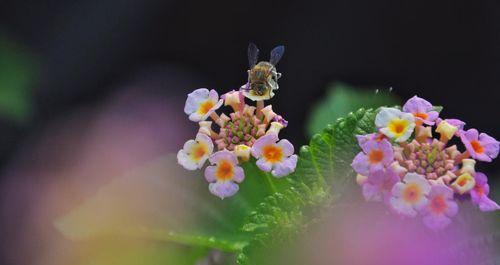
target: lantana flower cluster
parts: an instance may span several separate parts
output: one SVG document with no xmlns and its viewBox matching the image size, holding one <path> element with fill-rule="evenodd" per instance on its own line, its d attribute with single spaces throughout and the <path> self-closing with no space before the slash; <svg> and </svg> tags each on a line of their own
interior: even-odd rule
<svg viewBox="0 0 500 265">
<path fill-rule="evenodd" d="M 231 91 L 219 97 L 218 93 L 213 89 L 199 88 L 188 95 L 184 110 L 190 120 L 199 124 L 199 129 L 195 139 L 187 141 L 177 155 L 178 163 L 188 170 L 195 170 L 204 168 L 205 179 L 209 182 L 209 191 L 222 199 L 234 195 L 239 189 L 239 185 L 245 178 L 245 173 L 240 163 L 249 162 L 252 155 L 256 160 L 256 164 L 260 170 L 267 172 L 278 178 L 285 176 L 294 171 L 297 163 L 297 157 L 294 153 L 294 146 L 287 140 L 278 138 L 280 130 L 287 126 L 287 121 L 281 116 L 274 112 L 271 105 L 264 106 L 264 101 L 257 101 L 256 106 L 251 106 L 245 103 L 245 96 L 243 91 Z M 216 111 L 224 105 L 233 110 L 227 115 L 223 113 L 219 115 Z M 207 160 L 209 165 L 205 167 Z"/>
<path fill-rule="evenodd" d="M 376 133 L 356 136 L 362 151 L 353 159 L 352 166 L 357 173 L 357 183 L 361 185 L 364 198 L 369 201 L 379 201 L 385 203 L 393 212 L 406 217 L 422 216 L 424 224 L 434 230 L 443 229 L 451 223 L 451 218 L 458 213 L 458 200 L 468 199 L 482 211 L 492 211 L 499 210 L 500 206 L 488 197 L 489 189 L 487 176 L 475 169 L 476 161 L 490 162 L 499 155 L 499 142 L 485 133 L 480 133 L 475 129 L 465 129 L 465 123 L 457 119 L 441 119 L 435 107 L 424 99 L 414 96 L 405 103 L 402 109 L 382 107 L 375 117 Z M 463 144 L 464 150 L 460 151 L 456 144 L 450 142 L 455 136 Z"/>
</svg>

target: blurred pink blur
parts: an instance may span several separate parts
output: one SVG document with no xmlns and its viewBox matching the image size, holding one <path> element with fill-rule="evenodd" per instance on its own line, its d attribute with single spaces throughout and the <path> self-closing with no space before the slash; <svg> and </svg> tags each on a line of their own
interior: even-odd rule
<svg viewBox="0 0 500 265">
<path fill-rule="evenodd" d="M 191 133 L 192 128 L 185 128 L 190 124 L 183 112 L 183 99 L 169 97 L 168 92 L 193 81 L 179 81 L 169 82 L 168 75 L 146 74 L 139 77 L 118 89 L 104 102 L 94 105 L 81 106 L 77 112 L 60 114 L 50 125 L 43 128 L 43 133 L 31 137 L 12 160 L 4 175 L 0 193 L 1 199 L 0 209 L 2 214 L 1 226 L 7 231 L 1 235 L 8 251 L 5 255 L 12 264 L 66 264 L 71 258 L 64 261 L 63 257 L 69 255 L 70 244 L 53 226 L 53 221 L 79 205 L 97 192 L 99 188 L 129 173 L 133 170 L 170 153 L 175 153 Z M 136 187 L 142 201 L 136 203 L 146 205 L 159 199 L 157 194 L 146 193 L 154 183 L 145 183 L 143 187 Z M 180 207 L 164 202 L 165 211 L 180 212 Z M 182 80 L 182 75 L 177 75 L 175 80 Z M 125 199 L 129 194 L 120 194 Z"/>
</svg>

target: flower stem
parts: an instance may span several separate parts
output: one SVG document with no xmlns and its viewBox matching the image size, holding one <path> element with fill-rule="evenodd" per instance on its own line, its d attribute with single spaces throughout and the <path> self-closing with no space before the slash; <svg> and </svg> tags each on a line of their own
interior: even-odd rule
<svg viewBox="0 0 500 265">
<path fill-rule="evenodd" d="M 264 107 L 264 102 L 263 100 L 259 100 L 258 102 L 257 100 L 256 107 L 256 113 L 258 118 L 262 117 L 262 113 L 261 111 Z"/>
<path fill-rule="evenodd" d="M 218 123 L 218 122 L 220 118 L 218 114 L 214 111 L 214 112 L 211 113 L 210 116 L 214 122 Z"/>
</svg>

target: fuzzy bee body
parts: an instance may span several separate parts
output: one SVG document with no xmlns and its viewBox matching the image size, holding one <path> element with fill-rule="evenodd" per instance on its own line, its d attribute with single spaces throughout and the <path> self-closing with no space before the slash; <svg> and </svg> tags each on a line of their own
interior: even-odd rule
<svg viewBox="0 0 500 265">
<path fill-rule="evenodd" d="M 284 52 L 284 46 L 279 46 L 273 49 L 271 53 L 271 57 L 269 62 L 265 61 L 257 62 L 259 49 L 255 45 L 251 43 L 248 49 L 248 54 L 250 69 L 248 72 L 248 83 L 246 89 L 246 96 L 253 100 L 264 100 L 269 99 L 274 96 L 274 90 L 277 90 L 279 86 L 277 81 L 281 75 L 277 70 L 275 66 L 282 56 Z"/>
</svg>

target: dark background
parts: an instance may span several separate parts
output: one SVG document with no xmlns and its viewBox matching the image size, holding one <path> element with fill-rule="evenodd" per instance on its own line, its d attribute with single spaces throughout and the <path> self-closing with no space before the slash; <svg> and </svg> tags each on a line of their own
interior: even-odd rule
<svg viewBox="0 0 500 265">
<path fill-rule="evenodd" d="M 500 1 L 438 1 L 430 3 L 422 1 L 189 1 L 2 1 L 0 12 L 0 30 L 37 55 L 41 71 L 34 88 L 35 110 L 32 122 L 24 126 L 2 120 L 1 133 L 1 151 L 2 163 L 6 162 L 19 144 L 28 136 L 36 135 L 46 123 L 81 106 L 101 101 L 119 88 L 118 84 L 139 72 L 166 65 L 176 73 L 180 71 L 195 80 L 194 86 L 168 91 L 155 91 L 183 100 L 188 92 L 197 87 L 209 87 L 223 91 L 236 88 L 246 80 L 246 46 L 251 41 L 258 44 L 265 60 L 270 49 L 279 44 L 286 44 L 286 53 L 278 68 L 285 75 L 280 81 L 281 90 L 272 103 L 294 124 L 304 124 L 309 107 L 324 95 L 326 86 L 332 81 L 339 80 L 360 86 L 393 87 L 394 93 L 404 98 L 417 94 L 435 103 L 446 107 L 446 114 L 468 121 L 469 126 L 483 129 L 496 138 L 500 137 L 498 122 L 498 87 L 500 83 Z M 287 130 L 288 136 L 297 142 L 306 143 L 303 130 Z"/>
<path fill-rule="evenodd" d="M 194 87 L 159 92 L 184 100 L 185 94 L 200 85 L 224 91 L 236 88 L 245 81 L 247 64 L 245 52 L 248 42 L 252 41 L 258 44 L 264 55 L 277 44 L 286 44 L 286 53 L 278 68 L 284 75 L 278 97 L 272 100 L 293 124 L 304 124 L 309 107 L 325 94 L 325 88 L 330 81 L 339 80 L 362 86 L 393 87 L 396 94 L 404 98 L 417 94 L 436 104 L 446 106 L 446 114 L 468 121 L 469 126 L 483 129 L 496 138 L 500 137 L 498 122 L 498 88 L 500 81 L 500 2 L 496 1 L 384 1 L 117 1 L 102 0 L 97 1 L 3 1 L 0 10 L 0 30 L 23 45 L 38 56 L 41 72 L 34 88 L 35 112 L 31 123 L 23 125 L 2 121 L 1 157 L 4 164 L 26 136 L 35 135 L 49 121 L 82 105 L 98 102 L 117 89 L 116 85 L 137 72 L 166 64 L 197 80 Z M 306 143 L 303 130 L 287 130 L 288 136 L 297 142 Z"/>
</svg>

